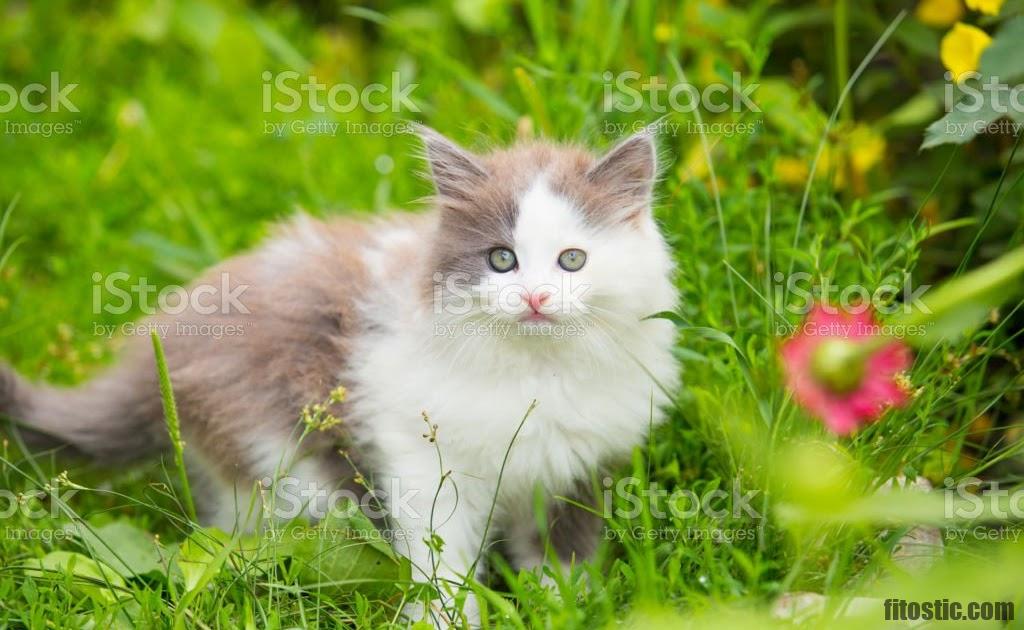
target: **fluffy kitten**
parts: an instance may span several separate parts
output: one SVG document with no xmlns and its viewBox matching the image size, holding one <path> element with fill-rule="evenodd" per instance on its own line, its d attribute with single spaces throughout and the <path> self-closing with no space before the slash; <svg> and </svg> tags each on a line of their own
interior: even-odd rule
<svg viewBox="0 0 1024 630">
<path fill-rule="evenodd" d="M 436 191 L 430 212 L 365 221 L 344 218 L 322 223 L 302 216 L 286 225 L 261 249 L 224 262 L 199 283 L 214 304 L 223 289 L 239 290 L 242 307 L 201 315 L 198 309 L 152 318 L 152 325 L 167 325 L 164 341 L 182 424 L 190 472 L 205 491 L 200 497 L 203 520 L 230 529 L 248 506 L 254 483 L 283 473 L 324 494 L 350 483 L 354 472 L 337 452 L 338 432 L 316 432 L 297 444 L 297 421 L 305 404 L 325 400 L 339 384 L 348 390 L 346 401 L 332 405 L 358 469 L 385 491 L 396 548 L 412 560 L 417 577 L 458 584 L 475 567 L 480 549 L 500 537 L 514 565 L 533 569 L 543 565 L 547 542 L 563 561 L 586 558 L 596 546 L 601 521 L 552 498 L 546 533 L 537 532 L 534 495 L 580 497 L 597 468 L 625 455 L 643 439 L 677 380 L 672 324 L 644 317 L 676 306 L 670 254 L 649 210 L 657 170 L 655 146 L 647 132 L 628 138 L 600 159 L 577 147 L 530 141 L 483 155 L 471 154 L 430 129 L 421 130 Z M 168 447 L 149 339 L 134 338 L 119 365 L 77 389 L 30 385 L 0 366 L 0 410 L 37 434 L 46 434 L 108 464 L 140 457 Z M 230 323 L 242 332 L 214 338 L 194 333 Z M 445 542 L 439 555 L 424 542 L 432 530 Z M 487 520 L 496 496 L 492 526 Z"/>
</svg>

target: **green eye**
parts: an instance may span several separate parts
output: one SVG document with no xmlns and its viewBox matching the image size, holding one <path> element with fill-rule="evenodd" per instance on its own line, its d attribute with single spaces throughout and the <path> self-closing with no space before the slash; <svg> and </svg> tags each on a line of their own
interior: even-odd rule
<svg viewBox="0 0 1024 630">
<path fill-rule="evenodd" d="M 558 260 L 559 266 L 566 271 L 573 272 L 577 271 L 583 267 L 586 261 L 587 255 L 583 250 L 572 248 L 564 251 L 559 255 Z"/>
<path fill-rule="evenodd" d="M 488 257 L 488 263 L 493 270 L 499 273 L 505 273 L 515 268 L 517 261 L 515 253 L 511 249 L 500 247 L 490 250 Z"/>
</svg>

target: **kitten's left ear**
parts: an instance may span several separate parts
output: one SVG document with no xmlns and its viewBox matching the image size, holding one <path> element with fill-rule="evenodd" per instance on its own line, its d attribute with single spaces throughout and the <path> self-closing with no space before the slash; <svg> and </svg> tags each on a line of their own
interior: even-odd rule
<svg viewBox="0 0 1024 630">
<path fill-rule="evenodd" d="M 616 194 L 629 198 L 633 204 L 649 203 L 657 173 L 657 153 L 652 131 L 644 130 L 629 137 L 614 147 L 587 172 L 586 177 L 593 183 L 614 190 Z"/>
<path fill-rule="evenodd" d="M 439 195 L 459 199 L 469 199 L 478 186 L 487 176 L 487 172 L 477 156 L 464 149 L 440 133 L 429 127 L 417 124 L 415 129 L 423 142 L 433 181 Z"/>
</svg>

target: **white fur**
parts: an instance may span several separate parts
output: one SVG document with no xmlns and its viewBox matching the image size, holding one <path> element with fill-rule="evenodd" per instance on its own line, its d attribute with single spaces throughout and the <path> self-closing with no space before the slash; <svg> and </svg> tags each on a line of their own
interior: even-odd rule
<svg viewBox="0 0 1024 630">
<path fill-rule="evenodd" d="M 650 424 L 660 421 L 659 407 L 668 402 L 658 383 L 671 392 L 679 373 L 671 352 L 675 330 L 669 322 L 641 318 L 676 306 L 669 253 L 651 217 L 644 217 L 642 224 L 600 229 L 590 226 L 568 200 L 555 196 L 541 176 L 521 197 L 514 245 L 520 266 L 516 272 L 490 274 L 485 281 L 532 290 L 547 283 L 558 287 L 567 279 L 587 285 L 582 308 L 571 312 L 559 300 L 551 310 L 558 323 L 579 323 L 583 334 L 559 339 L 511 334 L 523 311 L 462 316 L 435 312 L 431 305 L 388 297 L 416 295 L 419 267 L 389 277 L 387 290 L 371 292 L 365 310 L 381 331 L 358 339 L 351 373 L 343 375 L 343 382 L 351 382 L 360 443 L 376 458 L 375 475 L 399 477 L 402 490 L 417 490 L 412 514 L 394 514 L 397 549 L 411 558 L 420 576 L 461 582 L 480 550 L 493 496 L 497 496 L 495 522 L 522 516 L 522 505 L 532 506 L 533 490 L 538 484 L 551 494 L 566 494 L 599 463 L 626 455 L 645 439 Z M 392 247 L 408 247 L 408 240 L 391 233 L 372 245 L 365 258 L 378 266 Z M 567 248 L 582 248 L 588 256 L 585 266 L 571 275 L 557 266 L 558 255 Z M 493 321 L 511 326 L 508 336 L 467 334 L 460 325 Z M 445 541 L 440 564 L 423 542 L 432 530 Z M 511 449 L 499 489 L 498 476 L 515 432 L 533 401 L 537 402 Z M 424 438 L 423 411 L 438 426 L 436 445 Z"/>
<path fill-rule="evenodd" d="M 284 522 L 301 515 L 315 520 L 323 517 L 331 506 L 329 500 L 330 495 L 338 486 L 338 481 L 317 457 L 300 458 L 296 436 L 256 431 L 249 438 L 250 469 L 257 472 L 257 479 L 247 482 L 232 483 L 223 480 L 214 467 L 196 452 L 190 452 L 190 470 L 198 475 L 204 485 L 203 491 L 209 496 L 209 504 L 217 507 L 208 519 L 210 523 L 226 532 L 254 530 L 259 522 Z M 260 484 L 259 497 L 254 497 L 256 483 Z"/>
</svg>

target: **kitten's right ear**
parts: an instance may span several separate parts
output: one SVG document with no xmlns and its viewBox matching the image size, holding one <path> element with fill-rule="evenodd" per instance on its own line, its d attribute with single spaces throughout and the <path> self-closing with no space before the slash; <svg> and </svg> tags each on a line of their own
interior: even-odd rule
<svg viewBox="0 0 1024 630">
<path fill-rule="evenodd" d="M 657 173 L 657 154 L 653 129 L 648 128 L 629 137 L 615 146 L 587 172 L 587 178 L 591 181 L 619 191 L 641 203 L 649 203 Z"/>
<path fill-rule="evenodd" d="M 425 154 L 430 167 L 430 173 L 438 194 L 442 196 L 463 199 L 472 198 L 472 193 L 487 176 L 487 172 L 477 156 L 459 146 L 432 128 L 417 124 L 416 129 L 424 144 Z"/>
</svg>

